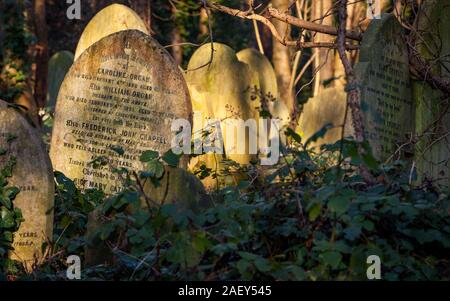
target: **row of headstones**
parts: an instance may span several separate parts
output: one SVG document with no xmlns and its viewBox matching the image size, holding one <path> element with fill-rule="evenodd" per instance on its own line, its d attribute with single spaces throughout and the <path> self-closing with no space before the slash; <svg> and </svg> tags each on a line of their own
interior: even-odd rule
<svg viewBox="0 0 450 301">
<path fill-rule="evenodd" d="M 269 61 L 255 50 L 245 50 L 237 54 L 230 48 L 221 44 L 213 44 L 215 54 L 211 57 L 211 44 L 198 49 L 191 59 L 184 75 L 170 56 L 146 31 L 145 26 L 136 14 L 125 6 L 113 5 L 98 13 L 87 26 L 80 39 L 75 58 L 59 88 L 53 88 L 52 96 L 58 91 L 50 153 L 52 165 L 36 132 L 14 109 L 2 104 L 0 122 L 2 126 L 1 145 L 9 155 L 18 158 L 10 183 L 22 189 L 14 203 L 23 211 L 25 221 L 15 236 L 13 258 L 29 263 L 42 256 L 40 245 L 52 235 L 53 182 L 52 169 L 60 171 L 73 180 L 80 189 L 99 188 L 110 194 L 120 191 L 122 183 L 112 171 L 116 166 L 139 170 L 144 168 L 138 157 L 145 150 L 168 151 L 174 134 L 171 128 L 173 120 L 180 118 L 192 121 L 192 110 L 202 113 L 202 123 L 210 118 L 224 120 L 233 116 L 245 120 L 251 118 L 258 119 L 263 99 L 251 95 L 253 86 L 264 95 L 273 95 L 275 99 L 267 105 L 271 115 L 289 123 L 288 114 L 282 102 L 276 99 L 278 94 L 275 75 Z M 427 115 L 414 107 L 406 46 L 397 36 L 401 28 L 393 17 L 385 16 L 382 20 L 374 22 L 365 34 L 357 72 L 363 83 L 361 96 L 366 120 L 367 135 L 377 155 L 381 157 L 391 154 L 400 137 L 410 131 L 416 114 Z M 331 121 L 338 125 L 342 122 L 345 109 L 345 92 L 332 90 L 323 92 L 324 101 L 310 100 L 300 121 L 300 127 L 306 136 L 312 134 L 317 124 Z M 193 180 L 185 181 L 189 175 L 178 170 L 171 173 L 182 186 L 171 188 L 173 201 L 185 195 L 187 190 L 200 185 Z M 212 168 L 216 168 L 217 157 L 208 153 L 192 164 L 203 163 Z M 108 165 L 100 171 L 88 163 L 99 156 L 108 157 Z M 228 155 L 231 160 L 244 164 L 250 163 L 252 155 Z M 110 148 L 119 146 L 126 152 L 120 156 Z M 338 140 L 338 134 L 330 132 L 331 139 Z M 13 134 L 19 138 L 14 140 L 6 139 Z M 2 164 L 8 157 L 0 157 Z M 215 184 L 205 180 L 206 186 Z M 58 86 L 57 80 L 49 82 Z M 351 125 L 346 133 L 351 134 Z"/>
<path fill-rule="evenodd" d="M 381 19 L 372 21 L 364 34 L 358 62 L 355 68 L 356 75 L 360 81 L 361 97 L 361 105 L 364 117 L 365 133 L 375 155 L 379 160 L 386 161 L 401 157 L 400 154 L 414 154 L 413 160 L 420 180 L 431 179 L 445 188 L 449 188 L 450 164 L 450 140 L 448 136 L 450 128 L 450 114 L 448 106 L 448 97 L 443 97 L 442 93 L 422 81 L 415 80 L 411 77 L 407 42 L 401 38 L 402 27 L 394 15 L 386 14 Z M 335 125 L 325 136 L 317 141 L 316 146 L 328 143 L 333 143 L 341 139 L 343 124 L 345 137 L 353 135 L 351 115 L 349 111 L 346 118 L 347 95 L 342 87 L 326 88 L 321 94 L 308 100 L 299 121 L 299 129 L 305 137 L 309 137 L 328 124 Z M 450 0 L 426 2 L 418 26 L 424 42 L 417 46 L 422 55 L 431 59 L 431 53 L 438 57 L 443 58 L 450 56 L 450 37 L 447 29 L 450 25 Z M 446 59 L 443 66 L 436 66 L 432 72 L 448 78 L 450 65 Z"/>
<path fill-rule="evenodd" d="M 183 74 L 168 52 L 149 35 L 144 24 L 135 12 L 125 6 L 114 4 L 99 12 L 89 23 L 82 34 L 74 56 L 69 52 L 61 52 L 54 55 L 49 62 L 48 88 L 48 105 L 55 115 L 49 157 L 36 129 L 25 120 L 17 110 L 2 101 L 0 111 L 1 137 L 0 146 L 6 150 L 5 155 L 0 157 L 0 167 L 13 157 L 18 159 L 8 184 L 17 186 L 21 191 L 13 203 L 23 211 L 24 220 L 14 238 L 11 258 L 22 261 L 27 269 L 43 256 L 41 248 L 43 242 L 51 239 L 53 227 L 54 185 L 52 170 L 58 170 L 73 180 L 80 189 L 98 188 L 111 195 L 124 187 L 121 179 L 113 171 L 117 166 L 140 171 L 145 168 L 139 158 L 142 151 L 153 150 L 162 154 L 171 148 L 171 140 L 175 134 L 170 127 L 175 118 L 192 121 L 193 109 L 202 113 L 200 124 L 210 118 L 225 120 L 232 111 L 244 120 L 258 117 L 259 106 L 252 96 L 251 87 L 263 94 L 277 96 L 276 77 L 270 62 L 256 51 L 248 49 L 237 54 L 227 46 L 215 43 L 213 59 L 206 67 L 200 68 L 211 56 L 210 44 L 202 47 L 194 54 L 188 68 L 192 70 Z M 161 181 L 171 182 L 169 193 L 150 186 L 147 190 L 156 201 L 186 202 L 185 197 L 201 202 L 205 195 L 205 189 L 198 179 L 186 171 L 187 159 L 180 168 L 172 168 Z M 269 106 L 273 114 L 287 116 L 283 106 L 272 100 Z M 101 156 L 107 158 L 109 164 L 99 169 L 89 163 Z M 243 154 L 228 157 L 242 164 L 250 163 L 251 156 Z M 121 147 L 124 151 L 123 156 L 114 151 L 112 147 Z M 203 155 L 201 160 L 206 163 L 210 155 Z M 15 140 L 7 139 L 12 135 L 17 136 Z"/>
</svg>

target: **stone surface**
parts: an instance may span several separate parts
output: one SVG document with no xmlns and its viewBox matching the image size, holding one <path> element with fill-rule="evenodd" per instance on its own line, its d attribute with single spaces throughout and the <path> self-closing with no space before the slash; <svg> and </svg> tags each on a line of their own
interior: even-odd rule
<svg viewBox="0 0 450 301">
<path fill-rule="evenodd" d="M 159 204 L 177 204 L 178 208 L 186 209 L 190 209 L 197 212 L 199 209 L 209 207 L 211 200 L 207 194 L 203 185 L 199 179 L 192 174 L 183 169 L 166 166 L 165 169 L 165 173 L 162 179 L 160 180 L 159 185 L 155 185 L 149 180 L 144 181 L 144 193 L 154 201 Z M 142 207 L 146 207 L 145 201 Z"/>
<path fill-rule="evenodd" d="M 300 132 L 304 142 L 328 124 L 333 125 L 327 132 L 325 136 L 312 143 L 311 146 L 316 147 L 325 144 L 331 144 L 341 139 L 342 129 L 343 122 L 344 124 L 347 93 L 340 87 L 323 89 L 317 96 L 310 98 L 304 106 L 302 114 L 299 120 L 298 130 Z M 353 135 L 353 130 L 351 126 L 351 114 L 348 113 L 344 135 L 347 136 Z"/>
<path fill-rule="evenodd" d="M 69 70 L 74 60 L 74 55 L 69 51 L 61 51 L 54 54 L 50 59 L 48 65 L 48 75 L 47 79 L 48 83 L 47 98 L 47 107 L 49 107 L 51 111 L 54 111 L 56 100 L 58 95 L 59 89 L 63 81 L 65 76 Z"/>
<path fill-rule="evenodd" d="M 113 33 L 125 30 L 138 30 L 148 35 L 149 33 L 144 23 L 137 13 L 128 7 L 120 4 L 112 4 L 99 12 L 92 18 L 84 30 L 79 40 L 75 54 L 75 60 L 77 60 L 83 52 L 96 42 Z"/>
<path fill-rule="evenodd" d="M 109 194 L 119 191 L 123 185 L 120 179 L 112 172 L 112 168 L 123 167 L 136 171 L 144 169 L 139 157 L 144 150 L 154 150 L 164 153 L 171 148 L 171 141 L 175 134 L 171 130 L 172 120 L 180 118 L 191 120 L 192 113 L 188 90 L 182 74 L 168 53 L 152 38 L 138 30 L 129 30 L 112 34 L 91 46 L 75 62 L 66 76 L 60 90 L 56 107 L 50 154 L 54 168 L 74 180 L 79 188 L 99 188 Z M 108 164 L 100 169 L 94 168 L 90 162 L 97 157 L 106 157 Z M 119 146 L 125 151 L 124 155 L 119 155 L 110 148 Z"/>
<path fill-rule="evenodd" d="M 253 157 L 248 151 L 248 141 L 246 141 L 246 152 L 242 154 L 236 153 L 237 145 L 227 142 L 224 121 L 232 119 L 241 119 L 245 121 L 251 118 L 258 119 L 256 108 L 258 104 L 251 100 L 251 89 L 259 84 L 259 80 L 251 71 L 248 65 L 239 61 L 234 50 L 224 44 L 214 43 L 214 55 L 211 64 L 204 66 L 211 59 L 211 45 L 209 44 L 200 47 L 192 56 L 188 65 L 188 70 L 185 75 L 191 97 L 194 112 L 201 113 L 201 119 L 194 118 L 194 139 L 201 136 L 201 132 L 205 130 L 206 120 L 211 119 L 220 120 L 221 124 L 224 144 L 226 148 L 233 149 L 235 153 L 228 152 L 227 158 L 244 165 L 249 163 Z M 206 154 L 196 158 L 192 161 L 191 166 L 203 162 L 210 168 L 217 170 L 221 168 L 220 161 L 223 159 L 221 155 Z M 237 142 L 237 134 L 233 140 Z M 204 181 L 205 185 L 209 185 Z"/>
<path fill-rule="evenodd" d="M 13 168 L 12 177 L 8 179 L 9 185 L 19 188 L 20 192 L 14 200 L 14 206 L 21 209 L 25 221 L 20 226 L 19 230 L 15 233 L 13 243 L 14 250 L 10 254 L 11 258 L 23 262 L 26 268 L 30 270 L 35 260 L 39 261 L 42 257 L 41 247 L 43 242 L 51 241 L 53 229 L 54 184 L 52 167 L 48 155 L 40 138 L 40 133 L 28 123 L 24 117 L 14 108 L 8 107 L 6 103 L 0 100 L 0 149 L 6 150 L 6 154 L 0 157 L 0 166 L 4 167 L 14 156 L 17 162 Z M 15 137 L 12 141 L 9 137 Z"/>
<path fill-rule="evenodd" d="M 426 178 L 435 180 L 442 179 L 436 182 L 448 189 L 450 186 L 450 139 L 448 136 L 450 129 L 450 113 L 448 105 L 449 99 L 445 100 L 441 91 L 435 89 L 423 82 L 415 81 L 413 93 L 416 105 L 416 134 L 421 137 L 416 146 L 415 153 L 416 165 L 420 179 Z M 439 76 L 445 77 L 450 81 L 450 64 L 449 60 L 445 58 L 450 56 L 450 0 L 430 0 L 423 3 L 424 8 L 420 17 L 419 28 L 419 32 L 423 40 L 417 46 L 422 56 L 426 59 L 432 61 L 440 60 L 443 65 L 435 64 L 432 72 Z"/>
<path fill-rule="evenodd" d="M 366 136 L 376 157 L 382 160 L 389 158 L 410 136 L 414 130 L 414 116 L 415 112 L 412 97 L 412 87 L 409 70 L 409 63 L 407 45 L 400 37 L 403 29 L 394 16 L 385 14 L 382 18 L 373 20 L 364 34 L 360 52 L 360 60 L 355 68 L 355 72 L 361 82 L 361 105 L 363 112 L 366 132 Z"/>
<path fill-rule="evenodd" d="M 249 66 L 251 71 L 258 79 L 259 83 L 258 87 L 263 95 L 265 96 L 267 103 L 267 107 L 273 118 L 278 118 L 282 122 L 281 126 L 286 126 L 290 120 L 289 112 L 285 104 L 280 99 L 276 75 L 272 65 L 268 58 L 255 49 L 251 48 L 247 48 L 237 53 L 237 57 L 240 61 L 245 63 Z"/>
</svg>

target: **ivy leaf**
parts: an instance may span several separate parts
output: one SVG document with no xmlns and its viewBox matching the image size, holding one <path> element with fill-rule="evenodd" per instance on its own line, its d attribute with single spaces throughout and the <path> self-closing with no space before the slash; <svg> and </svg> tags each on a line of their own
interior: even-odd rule
<svg viewBox="0 0 450 301">
<path fill-rule="evenodd" d="M 172 150 L 169 150 L 163 155 L 162 160 L 166 162 L 169 166 L 176 167 L 178 166 L 180 160 L 180 156 L 173 153 Z"/>
<path fill-rule="evenodd" d="M 0 203 L 4 205 L 6 208 L 6 209 L 10 210 L 12 206 L 12 204 L 11 200 L 7 197 L 3 195 L 0 195 Z"/>
<path fill-rule="evenodd" d="M 112 150 L 121 156 L 125 153 L 124 149 L 120 146 L 112 146 L 110 147 L 111 149 Z"/>
<path fill-rule="evenodd" d="M 6 198 L 8 198 L 10 200 L 14 200 L 19 192 L 20 192 L 19 188 L 15 187 L 8 187 L 5 192 Z"/>
<path fill-rule="evenodd" d="M 165 169 L 164 171 L 164 166 L 161 162 L 157 161 L 149 161 L 147 165 L 147 171 L 151 173 L 155 178 L 159 179 L 163 176 Z"/>
<path fill-rule="evenodd" d="M 159 157 L 159 153 L 157 151 L 147 150 L 149 151 L 145 151 L 141 154 L 140 159 L 141 162 L 149 162 Z"/>
<path fill-rule="evenodd" d="M 322 257 L 324 264 L 331 266 L 334 269 L 336 269 L 339 265 L 342 259 L 342 255 L 338 252 L 333 251 L 329 252 L 326 252 L 322 254 Z"/>
<path fill-rule="evenodd" d="M 321 204 L 316 204 L 312 206 L 308 213 L 309 220 L 312 221 L 316 220 L 316 218 L 320 215 L 322 206 Z"/>
<path fill-rule="evenodd" d="M 328 204 L 328 208 L 333 212 L 334 212 L 339 215 L 345 213 L 347 210 L 350 204 L 350 199 L 344 196 L 336 196 L 332 198 L 331 198 Z"/>
<path fill-rule="evenodd" d="M 319 139 L 324 137 L 328 130 L 332 128 L 334 126 L 330 123 L 329 123 L 324 126 L 318 131 L 309 138 L 307 140 L 305 143 L 305 148 L 307 148 L 310 143 L 315 142 Z"/>
</svg>

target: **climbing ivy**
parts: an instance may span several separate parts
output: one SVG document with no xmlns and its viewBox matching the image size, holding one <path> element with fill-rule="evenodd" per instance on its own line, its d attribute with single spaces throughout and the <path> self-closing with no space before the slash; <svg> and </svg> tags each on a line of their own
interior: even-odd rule
<svg viewBox="0 0 450 301">
<path fill-rule="evenodd" d="M 6 273 L 13 265 L 11 260 L 8 259 L 8 254 L 13 248 L 13 243 L 14 233 L 18 230 L 20 225 L 23 220 L 22 214 L 20 209 L 14 206 L 14 200 L 20 191 L 17 187 L 9 185 L 8 180 L 12 175 L 15 164 L 17 159 L 14 157 L 7 157 L 8 153 L 7 149 L 0 148 L 0 160 L 1 164 L 0 171 L 0 278 L 2 273 Z M 6 141 L 11 142 L 14 138 L 14 136 L 9 136 Z"/>
<path fill-rule="evenodd" d="M 25 10 L 23 1 L 8 0 L 4 0 L 2 4 L 2 9 L 0 12 L 0 26 L 2 29 L 0 38 L 2 47 L 0 47 L 0 99 L 10 102 L 13 102 L 22 92 L 25 86 L 26 80 L 30 77 L 31 65 L 27 52 L 34 36 L 28 30 L 24 14 Z"/>
</svg>

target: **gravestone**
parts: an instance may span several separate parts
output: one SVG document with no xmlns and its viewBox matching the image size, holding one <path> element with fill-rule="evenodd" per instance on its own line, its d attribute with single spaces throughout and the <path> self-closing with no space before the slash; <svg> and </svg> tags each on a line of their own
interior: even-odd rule
<svg viewBox="0 0 450 301">
<path fill-rule="evenodd" d="M 202 131 L 208 131 L 207 122 L 211 118 L 219 121 L 222 132 L 221 138 L 225 147 L 235 151 L 227 153 L 227 158 L 244 165 L 250 163 L 253 157 L 249 152 L 238 153 L 236 143 L 238 139 L 235 134 L 234 144 L 226 140 L 225 120 L 240 119 L 245 121 L 251 118 L 258 119 L 257 108 L 258 104 L 251 100 L 251 89 L 259 84 L 257 76 L 252 73 L 248 65 L 239 61 L 234 50 L 225 44 L 214 43 L 213 59 L 210 63 L 211 53 L 211 45 L 207 44 L 197 49 L 190 59 L 185 77 L 188 85 L 194 112 L 201 118 L 194 118 L 194 140 L 201 139 Z M 206 154 L 193 159 L 190 167 L 203 163 L 209 168 L 216 170 L 222 168 L 220 163 L 224 156 L 211 154 Z M 202 182 L 209 188 L 215 185 L 215 180 Z M 244 149 L 248 150 L 248 138 L 246 138 Z"/>
<path fill-rule="evenodd" d="M 47 81 L 48 85 L 47 96 L 47 107 L 49 107 L 51 111 L 54 111 L 56 100 L 58 95 L 59 89 L 63 81 L 65 76 L 70 68 L 74 60 L 74 55 L 69 51 L 61 51 L 54 54 L 50 59 L 48 65 L 48 74 Z"/>
<path fill-rule="evenodd" d="M 94 188 L 101 189 L 109 195 L 121 190 L 123 183 L 117 174 L 112 171 L 117 168 L 125 168 L 136 171 L 143 170 L 144 166 L 139 159 L 142 152 L 148 150 L 158 151 L 161 155 L 171 148 L 171 142 L 176 133 L 171 131 L 172 121 L 179 118 L 191 121 L 192 113 L 188 90 L 182 74 L 168 52 L 152 38 L 141 31 L 133 30 L 126 30 L 107 36 L 91 46 L 75 61 L 65 78 L 59 92 L 55 113 L 55 118 L 50 153 L 54 168 L 74 180 L 80 189 Z M 90 163 L 100 157 L 106 159 L 106 165 L 99 168 Z M 125 151 L 121 154 L 112 149 L 119 147 Z"/>
<path fill-rule="evenodd" d="M 288 125 L 290 119 L 289 112 L 285 104 L 280 100 L 276 74 L 271 63 L 266 56 L 255 49 L 251 48 L 247 48 L 237 53 L 237 57 L 241 62 L 245 63 L 249 66 L 251 71 L 258 79 L 259 83 L 258 88 L 260 92 L 259 98 L 264 97 L 266 101 L 268 110 L 273 118 L 277 118 L 281 120 L 281 127 Z"/>
<path fill-rule="evenodd" d="M 136 12 L 124 5 L 118 4 L 112 4 L 103 9 L 92 18 L 84 30 L 79 40 L 75 54 L 75 60 L 77 60 L 83 52 L 96 42 L 109 35 L 124 30 L 138 30 L 148 35 L 149 33 L 145 24 Z"/>
<path fill-rule="evenodd" d="M 364 35 L 361 46 L 359 63 L 355 66 L 355 72 L 361 84 L 361 105 L 364 116 L 364 121 L 366 136 L 376 157 L 381 160 L 385 160 L 391 157 L 401 144 L 409 140 L 410 136 L 414 130 L 414 117 L 415 111 L 412 96 L 412 86 L 410 76 L 407 44 L 402 39 L 402 27 L 394 16 L 390 14 L 384 14 L 381 19 L 373 19 Z"/>
<path fill-rule="evenodd" d="M 425 82 L 415 81 L 413 93 L 416 105 L 416 133 L 420 138 L 416 146 L 415 155 L 416 165 L 420 179 L 428 178 L 443 186 L 450 187 L 450 182 L 449 178 L 450 174 L 450 139 L 448 136 L 450 129 L 450 113 L 448 105 L 449 99 L 444 97 L 442 92 L 433 88 Z M 430 71 L 450 81 L 450 62 L 448 59 L 450 55 L 450 0 L 430 0 L 423 3 L 418 25 L 418 31 L 421 37 L 416 47 L 419 51 L 424 59 L 429 60 L 434 68 Z"/>
<path fill-rule="evenodd" d="M 318 95 L 309 99 L 304 106 L 302 114 L 299 119 L 298 131 L 300 132 L 304 143 L 305 141 L 328 124 L 332 126 L 326 133 L 324 137 L 320 138 L 315 142 L 312 142 L 311 146 L 317 147 L 323 144 L 332 144 L 341 139 L 342 137 L 342 127 L 345 117 L 346 102 L 347 95 L 342 87 L 324 88 Z M 351 115 L 349 111 L 347 114 L 347 120 L 344 132 L 344 138 L 353 135 L 353 130 L 351 124 Z"/>
<path fill-rule="evenodd" d="M 27 270 L 31 271 L 32 265 L 42 259 L 41 244 L 52 239 L 53 225 L 54 184 L 52 167 L 48 155 L 40 138 L 40 133 L 27 122 L 15 108 L 10 107 L 4 102 L 0 100 L 0 149 L 6 151 L 0 157 L 0 167 L 3 167 L 14 158 L 16 162 L 12 170 L 12 178 L 7 178 L 9 186 L 17 187 L 21 190 L 13 202 L 14 206 L 21 209 L 24 221 L 14 235 L 13 242 L 13 249 L 10 254 L 10 258 L 21 261 Z"/>
</svg>

